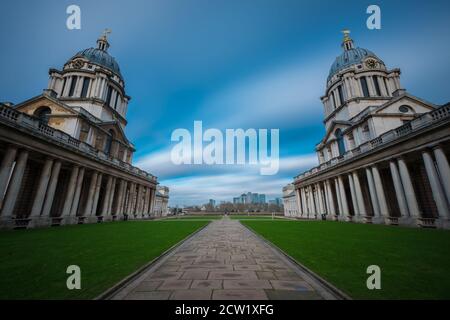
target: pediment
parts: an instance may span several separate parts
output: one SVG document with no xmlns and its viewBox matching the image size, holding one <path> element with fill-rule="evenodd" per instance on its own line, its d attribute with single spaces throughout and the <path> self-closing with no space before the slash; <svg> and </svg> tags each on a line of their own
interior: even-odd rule
<svg viewBox="0 0 450 320">
<path fill-rule="evenodd" d="M 43 94 L 30 99 L 19 104 L 14 106 L 15 109 L 26 114 L 33 115 L 35 111 L 43 107 L 47 107 L 51 109 L 51 114 L 61 116 L 75 116 L 79 113 L 58 100 L 51 97 L 47 95 Z"/>
</svg>

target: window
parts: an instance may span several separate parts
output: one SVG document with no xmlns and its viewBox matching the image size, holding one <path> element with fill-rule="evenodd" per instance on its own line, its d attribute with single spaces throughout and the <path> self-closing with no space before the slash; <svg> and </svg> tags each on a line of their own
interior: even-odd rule
<svg viewBox="0 0 450 320">
<path fill-rule="evenodd" d="M 105 148 L 104 150 L 106 155 L 110 155 L 111 151 L 112 143 L 112 141 L 115 135 L 113 130 L 109 130 L 109 134 L 107 135 L 106 140 Z"/>
<path fill-rule="evenodd" d="M 49 107 L 45 106 L 41 107 L 39 107 L 39 108 L 35 110 L 34 115 L 39 118 L 40 123 L 43 124 L 47 125 L 49 121 L 49 117 L 51 113 L 51 109 Z"/>
<path fill-rule="evenodd" d="M 341 84 L 339 87 L 338 85 L 338 92 L 340 101 L 340 105 L 343 105 L 344 101 L 344 97 L 343 92 Z"/>
<path fill-rule="evenodd" d="M 343 138 L 343 134 L 340 128 L 335 131 L 336 140 L 337 139 L 339 154 L 341 157 L 345 152 L 345 146 Z"/>
<path fill-rule="evenodd" d="M 67 78 L 65 77 L 63 81 L 62 89 L 61 92 L 60 96 L 63 96 L 66 85 L 66 82 Z"/>
<path fill-rule="evenodd" d="M 335 96 L 334 91 L 332 91 L 331 94 L 332 98 L 333 108 L 334 110 L 337 106 Z"/>
<path fill-rule="evenodd" d="M 77 81 L 78 76 L 77 78 L 75 75 L 72 79 L 69 92 L 69 97 L 72 97 L 74 94 L 75 89 Z"/>
<path fill-rule="evenodd" d="M 368 88 L 368 86 L 367 82 L 366 77 L 362 77 L 360 78 L 361 86 L 363 91 L 363 95 L 364 97 L 368 97 L 370 96 Z"/>
<path fill-rule="evenodd" d="M 390 96 L 388 85 L 386 79 L 387 78 L 383 78 L 386 90 L 388 96 Z"/>
<path fill-rule="evenodd" d="M 376 76 L 374 76 L 372 77 L 376 92 L 377 97 L 378 96 L 381 96 L 380 85 L 379 87 L 378 77 Z"/>
<path fill-rule="evenodd" d="M 410 111 L 411 110 L 409 106 L 405 105 L 401 105 L 399 108 L 399 111 L 402 113 L 406 113 Z"/>
<path fill-rule="evenodd" d="M 88 87 L 89 89 L 90 79 L 86 77 L 85 77 L 83 81 L 81 96 L 82 98 L 86 98 L 87 97 Z"/>
<path fill-rule="evenodd" d="M 117 92 L 114 104 L 114 109 L 118 108 L 117 107 L 119 97 L 119 93 Z"/>
<path fill-rule="evenodd" d="M 106 105 L 108 105 L 109 106 L 111 101 L 112 91 L 112 90 L 111 86 L 108 86 L 107 96 L 106 101 Z"/>
</svg>

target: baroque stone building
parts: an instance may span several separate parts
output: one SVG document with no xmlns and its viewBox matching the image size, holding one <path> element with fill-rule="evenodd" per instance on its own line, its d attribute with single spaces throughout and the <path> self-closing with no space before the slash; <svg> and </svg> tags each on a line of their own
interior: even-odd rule
<svg viewBox="0 0 450 320">
<path fill-rule="evenodd" d="M 169 197 L 169 188 L 165 186 L 157 186 L 155 198 L 155 202 L 154 206 L 153 213 L 155 217 L 164 217 L 168 215 L 169 213 L 168 203 Z"/>
<path fill-rule="evenodd" d="M 284 215 L 288 217 L 297 217 L 299 213 L 297 203 L 295 186 L 292 184 L 287 184 L 283 189 L 283 201 Z"/>
<path fill-rule="evenodd" d="M 450 104 L 438 106 L 407 93 L 400 85 L 400 69 L 388 69 L 383 61 L 374 53 L 366 49 L 355 47 L 348 31 L 344 31 L 343 52 L 335 60 L 331 67 L 322 101 L 325 115 L 324 122 L 326 134 L 316 147 L 319 165 L 295 177 L 294 181 L 299 218 L 316 219 L 323 215 L 332 220 L 399 225 L 412 225 L 424 227 L 450 227 L 450 172 L 448 160 L 450 152 Z"/>
<path fill-rule="evenodd" d="M 125 135 L 126 117 L 130 97 L 125 93 L 125 83 L 117 63 L 108 52 L 109 45 L 105 33 L 97 41 L 97 47 L 80 51 L 67 61 L 61 70 L 49 69 L 50 81 L 44 93 L 18 104 L 4 103 L 0 105 L 0 227 L 13 228 L 87 223 L 126 219 L 139 219 L 152 216 L 157 184 L 157 177 L 131 165 L 135 148 Z"/>
</svg>

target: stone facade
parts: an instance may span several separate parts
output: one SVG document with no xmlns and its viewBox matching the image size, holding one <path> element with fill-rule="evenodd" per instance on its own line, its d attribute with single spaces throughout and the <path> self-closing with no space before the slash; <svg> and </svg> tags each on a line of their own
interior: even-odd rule
<svg viewBox="0 0 450 320">
<path fill-rule="evenodd" d="M 153 215 L 156 217 L 163 217 L 168 215 L 169 213 L 168 203 L 169 199 L 169 188 L 165 186 L 157 186 L 155 198 L 155 202 L 153 211 Z"/>
<path fill-rule="evenodd" d="M 328 77 L 325 94 L 321 99 L 324 105 L 326 135 L 316 147 L 319 165 L 297 176 L 294 180 L 298 218 L 317 219 L 324 215 L 331 220 L 446 228 L 450 228 L 450 171 L 448 161 L 450 150 L 450 104 L 438 106 L 411 95 L 400 86 L 400 69 L 388 70 L 382 60 L 368 50 L 354 47 L 352 40 L 346 32 L 343 43 L 344 52 L 335 60 Z"/>
<path fill-rule="evenodd" d="M 0 111 L 0 226 L 4 228 L 26 228 L 70 224 L 78 224 L 117 220 L 149 218 L 153 216 L 155 199 L 158 181 L 156 177 L 131 165 L 134 146 L 127 138 L 124 132 L 128 102 L 131 98 L 125 94 L 125 84 L 116 61 L 107 52 L 109 45 L 105 35 L 97 40 L 98 47 L 80 51 L 66 63 L 61 71 L 50 69 L 49 87 L 40 95 L 16 105 L 1 103 Z"/>
<path fill-rule="evenodd" d="M 284 215 L 288 217 L 297 217 L 299 213 L 298 210 L 296 195 L 295 187 L 293 184 L 289 184 L 283 188 L 283 199 Z"/>
</svg>

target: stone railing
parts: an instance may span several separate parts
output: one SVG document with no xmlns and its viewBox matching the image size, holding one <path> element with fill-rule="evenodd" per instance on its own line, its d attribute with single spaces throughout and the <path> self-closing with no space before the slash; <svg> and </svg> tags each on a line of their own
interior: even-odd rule
<svg viewBox="0 0 450 320">
<path fill-rule="evenodd" d="M 450 118 L 450 103 L 433 111 L 426 113 L 415 119 L 399 127 L 386 132 L 375 139 L 366 142 L 353 149 L 348 151 L 343 155 L 333 158 L 293 178 L 297 181 L 317 173 L 323 170 L 328 169 L 342 162 L 354 157 L 381 147 L 386 144 L 397 139 L 399 139 L 404 136 L 419 130 L 433 123 L 438 122 L 444 119 Z"/>
<path fill-rule="evenodd" d="M 11 123 L 17 126 L 27 129 L 40 136 L 44 136 L 51 139 L 51 140 L 89 156 L 107 163 L 130 173 L 147 179 L 156 182 L 157 178 L 149 173 L 120 160 L 111 158 L 101 151 L 96 149 L 90 145 L 74 138 L 68 134 L 60 130 L 51 127 L 41 122 L 37 118 L 18 111 L 8 106 L 0 105 L 0 121 Z"/>
</svg>

